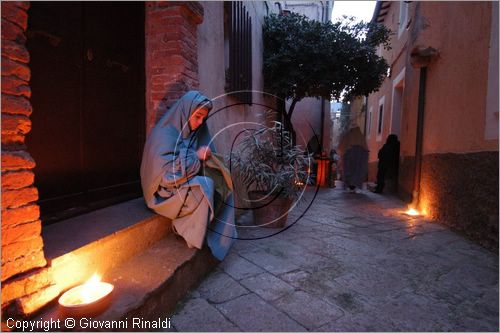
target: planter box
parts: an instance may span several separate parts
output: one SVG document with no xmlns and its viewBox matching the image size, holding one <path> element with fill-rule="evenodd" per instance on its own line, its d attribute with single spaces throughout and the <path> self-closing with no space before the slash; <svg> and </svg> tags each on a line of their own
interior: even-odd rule
<svg viewBox="0 0 500 333">
<path fill-rule="evenodd" d="M 253 211 L 254 220 L 254 224 L 262 227 L 273 228 L 283 228 L 286 224 L 289 210 L 293 202 L 292 199 L 283 197 L 275 194 L 268 195 L 267 193 L 259 191 L 250 191 L 249 194 Z"/>
</svg>

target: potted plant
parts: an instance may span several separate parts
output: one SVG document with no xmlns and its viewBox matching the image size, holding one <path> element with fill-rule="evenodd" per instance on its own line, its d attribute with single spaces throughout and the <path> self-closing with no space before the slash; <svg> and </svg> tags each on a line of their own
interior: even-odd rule
<svg viewBox="0 0 500 333">
<path fill-rule="evenodd" d="M 239 143 L 231 155 L 231 167 L 237 171 L 243 183 L 247 188 L 251 205 L 254 215 L 254 224 L 267 227 L 283 227 L 286 223 L 288 212 L 295 198 L 297 199 L 307 181 L 309 157 L 300 146 L 293 145 L 290 131 L 285 130 L 281 122 L 273 121 L 271 126 L 246 131 L 246 135 Z"/>
</svg>

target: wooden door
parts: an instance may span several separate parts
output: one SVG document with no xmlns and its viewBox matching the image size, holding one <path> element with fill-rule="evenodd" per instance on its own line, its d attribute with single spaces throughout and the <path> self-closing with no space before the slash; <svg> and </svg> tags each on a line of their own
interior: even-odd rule
<svg viewBox="0 0 500 333">
<path fill-rule="evenodd" d="M 35 183 L 39 191 L 43 222 L 48 223 L 140 195 L 139 169 L 145 133 L 144 34 L 144 2 L 31 2 L 27 34 L 30 57 L 32 100 L 33 109 L 31 133 L 27 136 L 27 147 L 37 164 L 35 171 Z"/>
</svg>

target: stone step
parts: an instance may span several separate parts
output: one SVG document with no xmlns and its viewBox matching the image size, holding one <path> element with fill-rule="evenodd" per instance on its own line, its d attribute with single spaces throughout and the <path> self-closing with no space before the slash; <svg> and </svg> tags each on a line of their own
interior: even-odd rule
<svg viewBox="0 0 500 333">
<path fill-rule="evenodd" d="M 62 291 L 81 283 L 96 273 L 102 276 L 106 273 L 135 255 L 143 251 L 166 236 L 171 232 L 171 221 L 154 213 L 146 207 L 142 198 L 139 198 L 63 221 L 43 228 L 44 250 L 48 263 L 52 282 Z"/>
<path fill-rule="evenodd" d="M 184 240 L 177 238 L 174 234 L 169 234 L 142 252 L 137 254 L 105 274 L 102 280 L 114 285 L 110 305 L 105 311 L 92 319 L 85 317 L 75 319 L 75 327 L 71 330 L 84 331 L 156 331 L 158 327 L 144 325 L 154 325 L 153 322 L 160 322 L 166 325 L 171 322 L 169 316 L 178 301 L 182 299 L 188 291 L 198 285 L 205 276 L 219 263 L 211 254 L 207 247 L 201 250 L 189 249 Z M 40 320 L 56 322 L 59 318 L 60 327 L 52 327 L 64 331 L 70 330 L 65 326 L 65 316 L 57 303 L 40 316 Z M 102 327 L 113 322 L 116 327 Z M 169 327 L 159 327 L 164 329 Z"/>
</svg>

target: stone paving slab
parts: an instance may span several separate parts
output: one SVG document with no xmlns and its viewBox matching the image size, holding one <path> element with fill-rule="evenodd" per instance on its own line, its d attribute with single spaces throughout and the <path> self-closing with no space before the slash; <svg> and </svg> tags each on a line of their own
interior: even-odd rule
<svg viewBox="0 0 500 333">
<path fill-rule="evenodd" d="M 274 251 L 270 248 L 271 249 L 255 249 L 252 251 L 238 253 L 243 257 L 250 261 L 256 265 L 273 274 L 280 274 L 295 270 L 299 268 L 299 267 L 292 263 L 287 261 L 282 257 L 284 256 L 283 252 L 278 252 Z"/>
<path fill-rule="evenodd" d="M 337 189 L 321 189 L 311 207 L 300 220 L 284 232 L 271 236 L 276 230 L 265 228 L 238 228 L 239 236 L 246 238 L 258 237 L 262 239 L 237 241 L 230 254 L 213 274 L 183 301 L 184 306 L 171 315 L 176 330 L 204 331 L 425 331 L 498 331 L 499 319 L 498 254 L 492 253 L 440 224 L 421 217 L 411 217 L 402 213 L 407 208 L 397 198 L 379 195 L 366 191 L 356 194 Z M 306 204 L 300 204 L 289 214 L 291 222 L 302 214 Z M 314 194 L 309 192 L 304 199 L 306 203 Z"/>
<path fill-rule="evenodd" d="M 222 314 L 228 318 L 244 331 L 305 331 L 305 328 L 292 319 L 284 313 L 278 310 L 254 294 L 250 294 L 238 298 L 229 302 L 222 304 L 216 306 Z"/>
<path fill-rule="evenodd" d="M 294 291 L 296 289 L 285 282 L 271 274 L 267 273 L 262 273 L 262 274 L 242 280 L 240 283 L 248 289 L 262 298 L 267 301 L 275 300 L 284 296 Z"/>
<path fill-rule="evenodd" d="M 171 323 L 179 331 L 195 332 L 202 331 L 212 331 L 216 332 L 227 331 L 239 331 L 238 327 L 233 324 L 229 321 L 217 310 L 204 299 L 202 298 L 194 298 L 187 301 L 177 315 L 172 317 Z"/>
<path fill-rule="evenodd" d="M 231 253 L 224 260 L 219 267 L 233 278 L 239 280 L 253 276 L 254 276 L 265 271 L 237 254 Z"/>
<path fill-rule="evenodd" d="M 201 296 L 206 299 L 212 303 L 221 303 L 233 299 L 237 297 L 248 293 L 249 292 L 227 274 L 221 271 L 216 271 L 206 278 L 197 289 Z"/>
<path fill-rule="evenodd" d="M 393 326 L 403 331 L 423 331 L 427 332 L 432 331 L 456 331 L 459 329 L 454 325 L 453 314 L 450 305 L 444 302 L 430 298 L 408 293 L 404 293 L 398 297 L 392 298 L 387 302 L 376 307 L 374 311 L 377 315 L 379 320 L 392 323 Z"/>
<path fill-rule="evenodd" d="M 274 303 L 279 309 L 288 314 L 299 323 L 309 330 L 313 330 L 333 320 L 335 320 L 343 316 L 344 312 L 338 307 L 328 303 L 303 291 L 297 291 L 287 295 L 275 302 Z"/>
<path fill-rule="evenodd" d="M 315 330 L 319 332 L 388 332 L 401 331 L 392 322 L 380 319 L 374 312 L 370 311 L 371 312 L 357 313 L 358 314 L 347 313 L 342 317 L 327 324 Z"/>
</svg>

